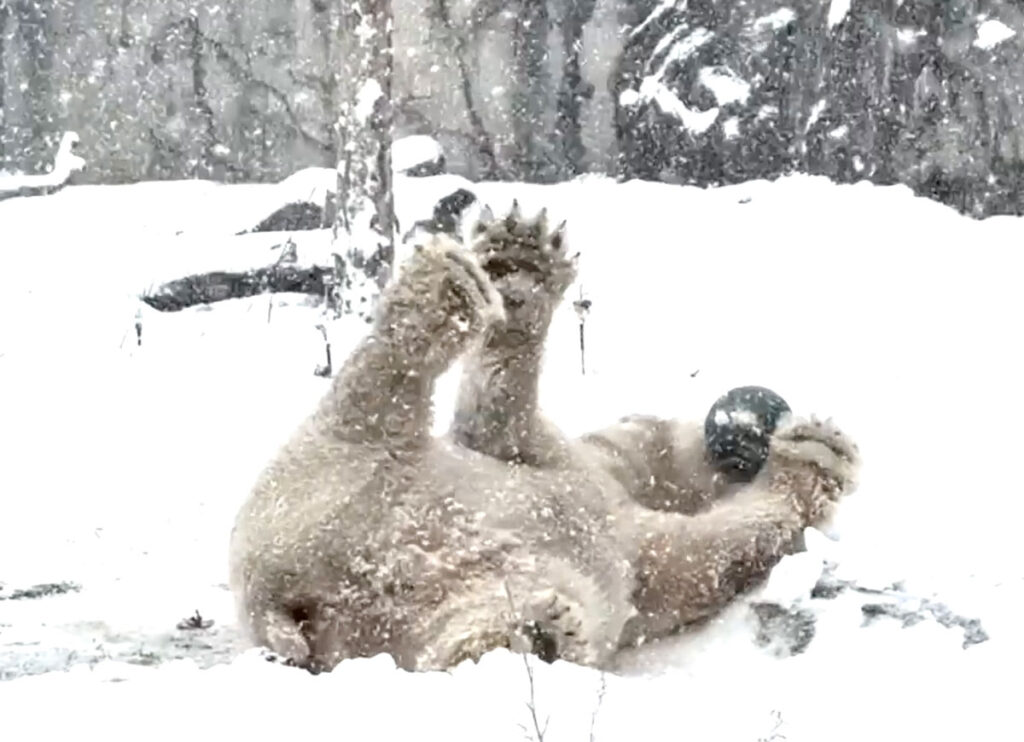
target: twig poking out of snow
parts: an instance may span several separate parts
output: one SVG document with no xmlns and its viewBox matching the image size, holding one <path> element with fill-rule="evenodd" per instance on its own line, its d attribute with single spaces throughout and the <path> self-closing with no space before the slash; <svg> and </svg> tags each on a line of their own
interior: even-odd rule
<svg viewBox="0 0 1024 742">
<path fill-rule="evenodd" d="M 533 732 L 535 736 L 535 742 L 544 742 L 546 733 L 550 719 L 546 720 L 542 726 L 537 715 L 535 681 L 532 667 L 529 660 L 530 656 L 529 652 L 523 652 L 522 657 L 528 680 L 528 690 L 529 696 L 527 704 L 533 726 Z M 518 625 L 522 625 L 510 588 L 506 582 L 505 590 L 514 623 Z M 524 726 L 523 731 L 527 731 Z"/>
<path fill-rule="evenodd" d="M 74 153 L 74 149 L 80 141 L 78 134 L 72 131 L 64 132 L 54 160 L 54 164 L 49 172 L 41 175 L 23 174 L 0 174 L 0 200 L 20 196 L 42 195 L 58 190 L 67 184 L 73 174 L 82 170 L 86 164 L 84 159 Z"/>
<path fill-rule="evenodd" d="M 212 620 L 203 618 L 197 609 L 193 615 L 183 619 L 177 623 L 176 628 L 180 630 L 204 630 L 212 627 L 215 622 Z"/>
<path fill-rule="evenodd" d="M 773 710 L 771 714 L 774 723 L 772 728 L 769 732 L 769 736 L 763 736 L 758 738 L 758 742 L 775 742 L 786 739 L 785 735 L 781 734 L 780 730 L 784 723 L 781 712 L 777 710 Z"/>
<path fill-rule="evenodd" d="M 592 714 L 589 735 L 589 742 L 595 742 L 595 732 L 597 717 L 601 709 L 607 689 L 607 681 L 605 672 L 600 672 L 600 684 L 598 692 L 596 704 Z"/>
<path fill-rule="evenodd" d="M 323 337 L 325 345 L 326 365 L 317 365 L 314 374 L 321 377 L 328 378 L 332 375 L 332 367 L 331 348 L 326 329 L 323 324 L 317 324 L 316 329 L 320 331 Z"/>
<path fill-rule="evenodd" d="M 585 375 L 586 371 L 585 356 L 585 319 L 592 305 L 592 301 L 584 297 L 583 289 L 581 284 L 579 292 L 579 299 L 573 302 L 573 306 L 579 319 L 579 342 L 581 365 L 581 374 Z"/>
</svg>

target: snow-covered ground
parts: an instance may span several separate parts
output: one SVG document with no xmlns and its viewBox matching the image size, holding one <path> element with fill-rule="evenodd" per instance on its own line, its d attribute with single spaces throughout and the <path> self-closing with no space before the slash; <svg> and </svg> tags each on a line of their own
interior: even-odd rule
<svg viewBox="0 0 1024 742">
<path fill-rule="evenodd" d="M 1024 592 L 1018 535 L 1023 510 L 1019 474 L 1024 366 L 1017 348 L 1023 305 L 1019 219 L 970 221 L 901 187 L 837 186 L 817 178 L 794 177 L 709 190 L 588 178 L 554 186 L 485 183 L 474 188 L 498 210 L 517 196 L 528 210 L 545 205 L 569 222 L 569 240 L 583 254 L 579 286 L 594 305 L 586 325 L 587 375 L 580 376 L 577 318 L 567 300 L 552 327 L 541 394 L 550 416 L 571 432 L 584 432 L 630 412 L 701 417 L 719 393 L 741 384 L 770 385 L 798 411 L 831 415 L 859 441 L 865 462 L 860 490 L 845 503 L 831 540 L 811 539 L 809 552 L 783 561 L 767 586 L 699 633 L 643 649 L 609 677 L 571 665 L 532 663 L 538 714 L 551 719 L 546 740 L 772 740 L 1003 739 L 1020 725 L 1011 717 L 1022 646 L 1017 618 Z M 143 346 L 135 346 L 136 294 L 151 283 L 236 258 L 243 240 L 232 235 L 255 224 L 280 202 L 280 186 L 179 182 L 66 189 L 52 196 L 0 203 L 0 507 L 0 680 L 0 734 L 5 739 L 64 739 L 91 729 L 108 739 L 275 738 L 518 740 L 535 734 L 528 710 L 529 684 L 522 658 L 500 651 L 448 673 L 404 674 L 385 657 L 345 662 L 333 673 L 315 677 L 267 662 L 237 642 L 226 578 L 226 544 L 233 516 L 259 469 L 330 383 L 312 372 L 323 360 L 319 310 L 297 296 L 267 296 L 165 314 L 142 307 Z M 921 596 L 980 622 L 990 640 L 963 649 L 965 632 L 926 617 L 910 627 L 883 616 L 862 627 L 868 594 L 847 592 L 833 600 L 810 600 L 824 557 L 839 564 L 839 574 L 871 589 L 902 582 L 902 606 Z M 782 658 L 754 641 L 753 598 L 793 605 L 816 614 L 815 636 L 802 654 Z M 403 227 L 429 215 L 433 202 L 464 182 L 448 175 L 397 181 L 397 202 Z M 363 329 L 346 321 L 328 324 L 336 364 Z M 457 377 L 452 372 L 438 389 L 438 432 L 445 428 Z M 16 591 L 47 583 L 71 583 L 64 594 L 11 600 Z M 206 631 L 174 628 L 197 610 L 215 625 Z"/>
</svg>

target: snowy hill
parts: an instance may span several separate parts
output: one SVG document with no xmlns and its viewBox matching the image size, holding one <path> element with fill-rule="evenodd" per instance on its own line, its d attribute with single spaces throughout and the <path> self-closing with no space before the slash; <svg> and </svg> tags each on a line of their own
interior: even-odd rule
<svg viewBox="0 0 1024 742">
<path fill-rule="evenodd" d="M 1023 506 L 1015 472 L 1024 402 L 1016 392 L 1024 367 L 1014 343 L 1023 306 L 1018 218 L 972 221 L 899 187 L 838 186 L 819 178 L 795 177 L 710 190 L 588 177 L 551 187 L 504 183 L 473 186 L 496 209 L 518 197 L 527 210 L 545 205 L 569 222 L 569 240 L 583 254 L 579 287 L 594 304 L 586 325 L 587 375 L 580 376 L 577 318 L 566 301 L 553 325 L 541 391 L 548 414 L 570 432 L 584 432 L 630 412 L 701 417 L 720 392 L 749 382 L 776 388 L 797 411 L 832 415 L 860 444 L 865 464 L 860 490 L 847 502 L 831 536 L 809 539 L 809 552 L 783 561 L 766 585 L 699 633 L 639 650 L 614 677 L 567 665 L 533 663 L 536 707 L 551 740 L 819 740 L 995 738 L 1013 709 L 1003 671 L 1013 672 L 1022 647 L 1015 612 L 1024 594 L 1017 537 Z M 533 734 L 523 659 L 499 651 L 448 673 L 408 675 L 384 657 L 349 662 L 317 678 L 268 663 L 238 644 L 226 580 L 226 541 L 236 509 L 265 461 L 329 383 L 312 372 L 322 359 L 321 313 L 302 296 L 264 296 L 161 315 L 134 298 L 148 285 L 210 261 L 281 196 L 275 186 L 172 182 L 69 188 L 50 197 L 0 202 L 0 230 L 8 255 L 0 280 L 0 645 L 0 730 L 10 739 L 61 739 L 93 727 L 110 739 L 301 735 L 386 739 L 519 740 Z M 813 637 L 797 655 L 758 639 L 757 601 L 813 615 Z M 396 198 L 403 225 L 428 215 L 435 200 L 466 182 L 442 176 L 398 181 Z M 812 596 L 826 561 L 872 594 L 847 590 L 832 600 Z M 965 648 L 965 626 L 939 620 L 926 603 L 979 623 L 988 639 Z M 343 321 L 327 324 L 337 362 L 363 329 Z M 451 373 L 438 391 L 437 429 L 444 430 L 457 376 Z M 873 617 L 865 605 L 888 601 L 911 618 Z M 197 610 L 214 625 L 208 629 L 175 628 Z M 23 592 L 41 584 L 58 584 L 50 596 Z M 143 345 L 135 346 L 136 312 L 141 312 Z"/>
</svg>

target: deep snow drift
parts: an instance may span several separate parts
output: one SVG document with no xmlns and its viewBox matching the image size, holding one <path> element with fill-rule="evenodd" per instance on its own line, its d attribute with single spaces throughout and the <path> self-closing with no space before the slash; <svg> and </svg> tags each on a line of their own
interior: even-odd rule
<svg viewBox="0 0 1024 742">
<path fill-rule="evenodd" d="M 553 323 L 541 390 L 547 413 L 571 433 L 597 428 L 628 412 L 701 417 L 719 394 L 740 383 L 773 386 L 798 412 L 830 415 L 859 442 L 865 462 L 860 490 L 846 501 L 831 540 L 811 537 L 809 552 L 783 561 L 768 584 L 702 632 L 637 651 L 621 675 L 607 676 L 569 665 L 532 663 L 540 721 L 551 715 L 546 739 L 787 740 L 991 737 L 1011 721 L 1010 682 L 1022 650 L 1015 612 L 1024 595 L 1017 538 L 1022 507 L 1017 462 L 1023 406 L 1017 324 L 1024 313 L 1018 219 L 968 220 L 901 187 L 837 186 L 821 179 L 795 177 L 710 190 L 586 178 L 555 186 L 487 184 L 472 187 L 498 210 L 518 197 L 527 211 L 544 205 L 568 222 L 571 247 L 582 252 L 581 275 Z M 233 515 L 261 466 L 330 383 L 312 372 L 323 360 L 320 310 L 301 296 L 263 296 L 164 315 L 142 306 L 143 346 L 135 345 L 136 294 L 153 282 L 241 260 L 240 244 L 263 250 L 283 235 L 243 243 L 232 235 L 255 224 L 281 201 L 281 189 L 315 190 L 301 175 L 280 185 L 221 186 L 200 182 L 69 188 L 53 196 L 0 202 L 0 235 L 6 248 L 0 293 L 0 676 L 0 726 L 6 739 L 57 739 L 92 727 L 109 739 L 300 735 L 352 738 L 522 739 L 534 733 L 528 710 L 529 684 L 522 658 L 500 651 L 448 673 L 412 675 L 394 670 L 388 657 L 346 662 L 330 675 L 315 677 L 271 664 L 236 644 L 225 551 Z M 916 595 L 980 622 L 989 640 L 963 649 L 965 631 L 926 616 L 910 627 L 884 615 L 864 625 L 867 593 L 810 600 L 825 558 L 838 564 L 838 575 L 873 589 L 901 582 L 901 603 L 913 615 Z M 817 615 L 814 635 L 804 652 L 788 658 L 757 642 L 751 601 L 770 599 Z M 429 214 L 434 201 L 466 182 L 443 176 L 398 180 L 396 197 L 403 229 Z M 580 375 L 578 321 L 570 305 L 581 289 L 594 304 L 586 323 L 587 375 Z M 336 366 L 363 328 L 344 320 L 328 323 Z M 453 371 L 438 389 L 437 431 L 446 428 L 457 375 Z M 69 593 L 10 600 L 19 589 L 66 581 Z M 205 631 L 174 628 L 196 610 L 215 624 Z M 324 234 L 304 239 L 327 250 Z"/>
</svg>

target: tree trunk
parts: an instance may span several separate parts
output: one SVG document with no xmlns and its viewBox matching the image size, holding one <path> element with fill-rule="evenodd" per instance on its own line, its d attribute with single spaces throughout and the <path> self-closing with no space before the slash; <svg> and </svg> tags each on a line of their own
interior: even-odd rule
<svg viewBox="0 0 1024 742">
<path fill-rule="evenodd" d="M 210 104 L 206 80 L 207 74 L 205 66 L 205 44 L 197 15 L 191 13 L 185 22 L 188 34 L 189 54 L 194 111 L 202 123 L 201 130 L 197 133 L 200 138 L 201 146 L 197 159 L 191 169 L 193 178 L 210 178 L 212 174 L 212 154 L 216 139 L 215 114 Z"/>
<path fill-rule="evenodd" d="M 546 0 L 519 0 L 513 22 L 512 39 L 512 70 L 511 123 L 515 148 L 516 176 L 529 181 L 552 182 L 558 175 L 551 151 L 552 147 L 542 134 L 550 88 L 550 77 L 547 67 L 550 22 Z"/>
<path fill-rule="evenodd" d="M 394 212 L 391 163 L 393 54 L 392 47 L 393 22 L 391 0 L 349 0 L 340 4 L 335 48 L 340 52 L 332 62 L 340 67 L 339 83 L 342 87 L 336 129 L 339 156 L 338 169 L 338 204 L 333 224 L 334 250 L 342 259 L 342 275 L 338 276 L 342 313 L 355 313 L 369 321 L 377 295 L 388 279 L 394 259 Z"/>
<path fill-rule="evenodd" d="M 5 42 L 7 29 L 7 22 L 10 12 L 7 0 L 0 0 L 0 173 L 6 169 L 6 72 Z"/>
<path fill-rule="evenodd" d="M 52 0 L 20 0 L 14 7 L 17 33 L 24 51 L 24 58 L 20 60 L 22 79 L 25 89 L 23 95 L 26 110 L 24 120 L 28 122 L 28 137 L 21 136 L 17 151 L 22 161 L 20 169 L 30 172 L 46 159 L 46 153 L 56 146 L 58 134 L 55 121 L 53 84 L 55 39 L 52 18 L 54 9 Z"/>
<path fill-rule="evenodd" d="M 566 14 L 562 24 L 563 62 L 562 79 L 557 102 L 556 131 L 561 140 L 562 158 L 566 176 L 580 175 L 584 168 L 585 150 L 582 137 L 581 112 L 583 101 L 592 99 L 593 86 L 582 78 L 581 59 L 583 48 L 583 27 L 592 18 L 596 4 L 595 0 L 574 0 L 567 4 Z"/>
</svg>

